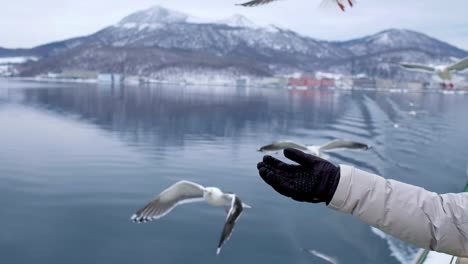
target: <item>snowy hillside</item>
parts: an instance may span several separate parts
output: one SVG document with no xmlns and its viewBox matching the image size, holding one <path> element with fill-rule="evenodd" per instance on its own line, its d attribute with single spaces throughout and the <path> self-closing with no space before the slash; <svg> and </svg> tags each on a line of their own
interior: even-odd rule
<svg viewBox="0 0 468 264">
<path fill-rule="evenodd" d="M 467 52 L 452 46 L 449 44 L 430 37 L 424 34 L 417 32 L 408 30 L 396 29 L 389 29 L 373 35 L 349 41 L 339 43 L 340 46 L 350 50 L 357 56 L 373 54 L 383 52 L 409 50 L 419 50 L 434 54 L 444 54 L 445 57 L 452 56 L 458 57 L 466 55 Z"/>
<path fill-rule="evenodd" d="M 117 23 L 90 35 L 43 45 L 26 51 L 30 54 L 43 58 L 36 62 L 29 62 L 21 68 L 21 75 L 34 75 L 46 72 L 57 72 L 67 69 L 74 69 L 113 72 L 138 75 L 153 76 L 167 68 L 190 69 L 198 71 L 204 69 L 225 71 L 229 69 L 236 73 L 264 76 L 291 71 L 300 71 L 309 72 L 319 70 L 343 73 L 360 73 L 384 77 L 406 76 L 398 66 L 400 61 L 423 62 L 442 62 L 454 57 L 468 56 L 467 52 L 417 32 L 405 30 L 389 30 L 359 39 L 342 42 L 333 42 L 323 41 L 300 35 L 293 31 L 273 26 L 260 26 L 240 15 L 215 21 L 201 19 L 179 12 L 157 6 L 152 8 L 131 14 Z M 3 51 L 0 56 L 7 56 L 9 52 Z"/>
</svg>

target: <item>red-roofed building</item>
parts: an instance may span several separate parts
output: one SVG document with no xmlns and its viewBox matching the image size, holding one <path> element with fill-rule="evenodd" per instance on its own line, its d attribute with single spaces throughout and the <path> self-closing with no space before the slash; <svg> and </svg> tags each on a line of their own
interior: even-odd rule
<svg viewBox="0 0 468 264">
<path fill-rule="evenodd" d="M 336 82 L 332 79 L 316 79 L 312 77 L 306 76 L 302 76 L 304 77 L 294 78 L 289 78 L 288 81 L 288 86 L 292 86 L 294 87 L 298 86 L 305 87 L 325 87 L 334 86 Z"/>
</svg>

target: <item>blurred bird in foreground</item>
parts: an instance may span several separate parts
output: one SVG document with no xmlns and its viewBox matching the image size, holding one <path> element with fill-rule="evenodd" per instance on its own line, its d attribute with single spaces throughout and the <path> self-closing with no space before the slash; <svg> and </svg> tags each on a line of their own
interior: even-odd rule
<svg viewBox="0 0 468 264">
<path fill-rule="evenodd" d="M 344 3 L 347 2 L 351 8 L 352 6 L 353 8 L 355 1 L 356 0 L 345 0 L 347 1 L 341 0 L 323 0 L 321 6 L 323 6 L 327 4 L 328 3 L 336 3 L 342 11 L 346 11 L 345 10 L 346 7 Z M 249 7 L 257 6 L 259 5 L 263 5 L 279 0 L 253 0 L 251 1 L 239 4 L 238 5 Z"/>
</svg>

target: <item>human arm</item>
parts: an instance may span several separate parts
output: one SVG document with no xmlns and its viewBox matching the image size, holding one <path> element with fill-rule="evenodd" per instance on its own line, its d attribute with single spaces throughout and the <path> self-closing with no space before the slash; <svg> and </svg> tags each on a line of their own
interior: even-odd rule
<svg viewBox="0 0 468 264">
<path fill-rule="evenodd" d="M 338 168 L 327 161 L 297 150 L 288 149 L 284 151 L 285 156 L 299 163 L 301 165 L 289 165 L 266 155 L 262 163 L 258 164 L 259 172 L 263 179 L 277 191 L 296 200 L 315 202 L 326 202 L 330 208 L 343 212 L 351 214 L 366 223 L 403 240 L 421 247 L 462 257 L 468 257 L 468 194 L 464 193 L 439 195 L 419 187 L 392 180 L 387 180 L 380 176 L 362 171 L 353 167 L 342 165 Z M 313 187 L 307 189 L 308 193 L 302 193 L 303 177 L 298 183 L 294 170 L 314 171 L 309 175 L 310 182 L 304 185 Z M 332 183 L 338 179 L 336 186 Z"/>
</svg>

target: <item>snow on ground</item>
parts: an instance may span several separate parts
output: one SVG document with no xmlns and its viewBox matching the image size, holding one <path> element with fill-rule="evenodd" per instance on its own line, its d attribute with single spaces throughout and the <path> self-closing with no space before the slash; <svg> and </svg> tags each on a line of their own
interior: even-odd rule
<svg viewBox="0 0 468 264">
<path fill-rule="evenodd" d="M 343 74 L 332 73 L 326 72 L 317 71 L 315 74 L 315 77 L 318 79 L 332 79 L 336 80 L 343 79 Z"/>
<path fill-rule="evenodd" d="M 32 57 L 0 57 L 0 65 L 3 64 L 18 64 L 23 63 L 29 60 L 33 60 L 36 61 L 37 59 L 38 58 L 34 57 L 30 56 Z"/>
<path fill-rule="evenodd" d="M 150 78 L 151 83 L 152 82 L 179 83 L 190 84 L 202 84 L 225 85 L 234 85 L 237 79 L 241 77 L 246 77 L 245 73 L 240 72 L 235 69 L 230 68 L 222 69 L 191 69 L 189 70 L 182 67 L 169 67 L 157 72 L 152 74 Z"/>
<path fill-rule="evenodd" d="M 217 21 L 217 23 L 222 24 L 228 25 L 234 27 L 240 27 L 251 28 L 255 29 L 260 27 L 247 18 L 241 15 L 237 14 L 229 18 Z"/>
</svg>

